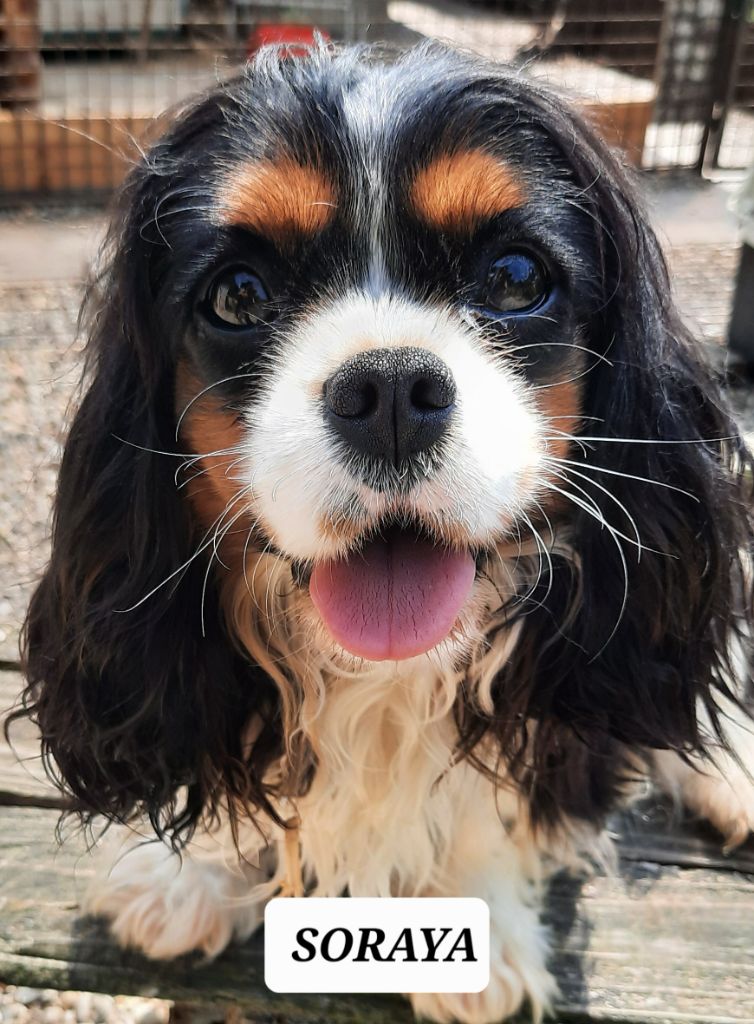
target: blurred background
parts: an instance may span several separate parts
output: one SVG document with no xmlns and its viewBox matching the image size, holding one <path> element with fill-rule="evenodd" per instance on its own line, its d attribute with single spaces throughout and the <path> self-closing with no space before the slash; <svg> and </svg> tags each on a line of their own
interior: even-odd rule
<svg viewBox="0 0 754 1024">
<path fill-rule="evenodd" d="M 137 139 L 149 137 L 154 118 L 176 101 L 231 74 L 264 42 L 306 43 L 315 30 L 338 42 L 387 40 L 400 45 L 428 37 L 440 38 L 521 67 L 525 74 L 544 78 L 567 92 L 588 109 L 607 137 L 621 145 L 637 167 L 658 170 L 689 169 L 701 173 L 745 168 L 754 158 L 754 4 L 749 0 L 263 0 L 0 0 L 0 198 L 104 194 L 121 179 Z"/>
<path fill-rule="evenodd" d="M 526 74 L 547 78 L 589 108 L 609 138 L 623 146 L 632 161 L 641 168 L 710 170 L 744 168 L 754 159 L 754 4 L 749 0 L 313 0 L 13 0 L 0 0 L 0 192 L 6 201 L 14 197 L 106 192 L 121 178 L 136 139 L 149 135 L 154 117 L 182 98 L 228 75 L 265 41 L 308 42 L 315 29 L 336 41 L 387 40 L 401 45 L 427 37 L 440 38 L 522 67 Z"/>
<path fill-rule="evenodd" d="M 588 107 L 608 138 L 623 146 L 632 162 L 644 169 L 709 171 L 743 169 L 754 159 L 754 4 L 749 0 L 270 0 L 261 4 L 255 0 L 0 0 L 0 195 L 7 203 L 18 197 L 106 193 L 122 176 L 136 139 L 148 137 L 156 115 L 188 95 L 230 74 L 265 41 L 310 42 L 314 29 L 336 41 L 386 40 L 403 45 L 427 37 L 440 38 L 522 67 L 527 74 L 548 79 Z"/>
</svg>

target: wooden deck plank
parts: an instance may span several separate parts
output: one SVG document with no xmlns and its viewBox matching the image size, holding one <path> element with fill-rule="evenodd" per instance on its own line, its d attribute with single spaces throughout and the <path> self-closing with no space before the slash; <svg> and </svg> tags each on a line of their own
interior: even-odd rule
<svg viewBox="0 0 754 1024">
<path fill-rule="evenodd" d="M 553 967 L 562 987 L 558 1013 L 561 1021 L 754 1024 L 754 877 L 733 870 L 687 869 L 626 860 L 618 878 L 596 877 L 581 884 L 558 879 L 549 898 L 548 913 L 556 944 Z M 12 807 L 0 808 L 0 981 L 34 986 L 156 995 L 180 1000 L 237 1002 L 262 1021 L 277 1019 L 314 1024 L 384 1024 L 411 1020 L 403 1003 L 388 997 L 272 996 L 264 987 L 260 939 L 231 949 L 210 966 L 191 956 L 173 964 L 154 964 L 131 952 L 123 953 L 107 939 L 100 924 L 80 917 L 78 907 L 93 868 L 81 836 L 73 833 L 59 849 L 52 840 L 58 815 L 50 810 Z"/>
<path fill-rule="evenodd" d="M 724 852 L 720 836 L 709 824 L 683 815 L 679 810 L 657 797 L 649 799 L 629 812 L 617 815 L 611 821 L 611 829 L 620 839 L 621 857 L 626 860 L 651 862 L 661 865 L 674 865 L 687 868 L 708 868 L 737 871 L 754 874 L 754 840 L 750 839 L 743 845 L 728 853 Z"/>
<path fill-rule="evenodd" d="M 754 1023 L 754 842 L 725 857 L 713 832 L 701 825 L 678 827 L 668 808 L 651 801 L 613 823 L 622 836 L 622 877 L 555 882 L 547 913 L 557 942 L 553 967 L 561 984 L 560 1021 L 726 1024 Z M 209 967 L 193 956 L 172 965 L 156 965 L 113 946 L 98 923 L 80 918 L 78 907 L 92 869 L 82 836 L 72 833 L 60 848 L 53 841 L 58 813 L 48 808 L 0 806 L 0 981 L 33 986 L 156 995 L 186 1001 L 239 1002 L 258 1020 L 378 1024 L 411 1020 L 403 1003 L 384 998 L 273 997 L 263 986 L 260 940 L 231 950 Z M 15 745 L 25 762 L 19 766 L 7 746 L 0 742 L 0 803 L 49 803 L 60 799 L 43 774 L 38 756 L 38 735 L 29 723 L 21 722 L 14 732 Z M 0 710 L 14 705 L 23 682 L 18 672 L 0 672 Z"/>
</svg>

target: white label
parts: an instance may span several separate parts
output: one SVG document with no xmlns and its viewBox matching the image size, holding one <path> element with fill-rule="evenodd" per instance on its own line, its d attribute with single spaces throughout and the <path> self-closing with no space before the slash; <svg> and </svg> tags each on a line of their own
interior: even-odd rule
<svg viewBox="0 0 754 1024">
<path fill-rule="evenodd" d="M 489 907 L 479 898 L 278 898 L 268 902 L 265 912 L 265 985 L 277 993 L 340 993 L 479 992 L 489 983 Z"/>
</svg>

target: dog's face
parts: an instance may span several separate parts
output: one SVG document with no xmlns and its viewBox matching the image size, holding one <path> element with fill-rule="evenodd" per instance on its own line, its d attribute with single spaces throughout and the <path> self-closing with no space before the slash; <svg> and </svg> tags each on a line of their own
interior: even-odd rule
<svg viewBox="0 0 754 1024">
<path fill-rule="evenodd" d="M 88 387 L 71 429 L 61 466 L 51 561 L 30 607 L 26 635 L 28 699 L 42 726 L 46 750 L 84 806 L 119 817 L 141 808 L 178 831 L 219 805 L 273 808 L 269 795 L 306 784 L 316 760 L 297 746 L 307 691 L 321 708 L 331 670 L 356 681 L 365 662 L 403 661 L 403 680 L 420 654 L 448 679 L 460 754 L 498 750 L 505 773 L 526 783 L 535 817 L 598 816 L 615 793 L 614 743 L 705 749 L 696 714 L 701 701 L 715 725 L 715 694 L 729 689 L 731 641 L 750 618 L 750 462 L 713 379 L 673 307 L 664 261 L 620 164 L 577 115 L 522 75 L 427 45 L 390 64 L 362 51 L 320 51 L 300 60 L 264 51 L 239 78 L 195 102 L 135 168 L 124 189 L 102 277 L 91 298 Z M 174 802 L 182 785 L 188 795 L 180 813 Z M 387 686 L 392 670 L 371 668 Z"/>
<path fill-rule="evenodd" d="M 357 75 L 317 66 L 260 101 L 260 88 L 251 78 L 202 183 L 201 214 L 192 211 L 197 199 L 178 199 L 185 211 L 171 218 L 169 201 L 154 221 L 170 243 L 170 271 L 161 298 L 179 361 L 177 409 L 184 443 L 192 453 L 217 452 L 196 464 L 208 473 L 192 491 L 203 528 L 237 541 L 227 560 L 251 559 L 265 545 L 291 563 L 304 614 L 347 651 L 366 659 L 401 659 L 424 653 L 450 636 L 460 644 L 482 612 L 474 579 L 504 547 L 538 529 L 549 532 L 572 434 L 579 424 L 582 375 L 601 353 L 590 350 L 592 321 L 602 297 L 598 245 L 578 202 L 579 186 L 561 153 L 535 124 L 523 128 L 506 92 L 474 95 L 467 75 L 449 80 L 431 63 L 424 74 L 408 74 L 406 67 L 362 67 Z"/>
</svg>

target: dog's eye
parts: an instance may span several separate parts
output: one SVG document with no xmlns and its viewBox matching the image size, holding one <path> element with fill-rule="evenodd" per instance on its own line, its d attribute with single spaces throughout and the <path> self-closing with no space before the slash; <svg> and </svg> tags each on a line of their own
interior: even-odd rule
<svg viewBox="0 0 754 1024">
<path fill-rule="evenodd" d="M 270 291 L 260 277 L 249 268 L 235 267 L 223 271 L 212 281 L 207 294 L 206 307 L 210 314 L 223 325 L 233 328 L 247 328 L 261 325 L 274 318 L 275 311 L 271 301 Z"/>
<path fill-rule="evenodd" d="M 530 311 L 539 306 L 548 295 L 549 285 L 546 272 L 541 262 L 535 257 L 523 252 L 511 252 L 496 259 L 491 265 L 488 272 L 485 305 L 492 310 L 508 313 L 518 313 Z"/>
</svg>

